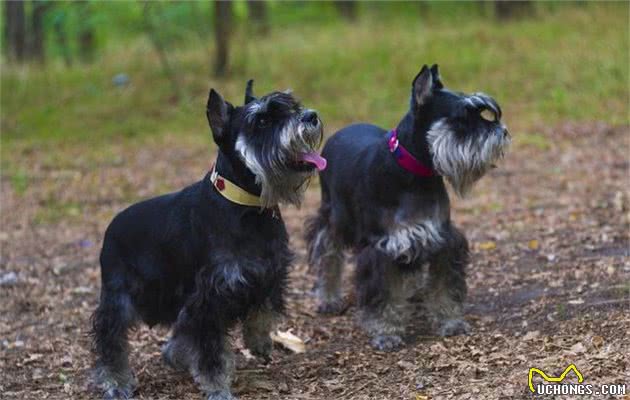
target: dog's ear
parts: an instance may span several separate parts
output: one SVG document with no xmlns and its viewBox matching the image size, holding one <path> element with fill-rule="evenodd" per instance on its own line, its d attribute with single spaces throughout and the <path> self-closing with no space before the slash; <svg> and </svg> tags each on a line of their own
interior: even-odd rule
<svg viewBox="0 0 630 400">
<path fill-rule="evenodd" d="M 432 77 L 433 79 L 434 89 L 442 89 L 444 86 L 441 81 L 441 80 L 437 64 L 433 64 L 431 68 Z"/>
<path fill-rule="evenodd" d="M 213 134 L 214 141 L 219 144 L 225 136 L 232 108 L 231 104 L 224 101 L 220 94 L 213 89 L 212 88 L 208 96 L 206 115 Z"/>
<path fill-rule="evenodd" d="M 245 98 L 244 102 L 245 106 L 251 102 L 256 100 L 255 96 L 253 94 L 253 84 L 254 80 L 250 79 L 247 83 L 245 94 Z"/>
<path fill-rule="evenodd" d="M 433 75 L 431 69 L 426 65 L 424 65 L 421 70 L 415 78 L 412 85 L 413 89 L 413 97 L 417 105 L 420 106 L 426 103 L 432 93 L 434 85 L 433 84 Z"/>
</svg>

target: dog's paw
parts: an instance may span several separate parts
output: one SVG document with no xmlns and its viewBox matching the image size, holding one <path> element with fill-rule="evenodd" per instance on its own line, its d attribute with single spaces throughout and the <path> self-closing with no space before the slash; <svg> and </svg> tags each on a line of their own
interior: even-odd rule
<svg viewBox="0 0 630 400">
<path fill-rule="evenodd" d="M 372 338 L 371 343 L 372 347 L 377 350 L 383 351 L 387 351 L 389 352 L 398 350 L 403 344 L 403 340 L 400 336 L 396 335 L 379 335 Z"/>
<path fill-rule="evenodd" d="M 132 398 L 133 394 L 133 388 L 116 387 L 112 387 L 107 390 L 103 393 L 103 400 L 127 400 Z"/>
<path fill-rule="evenodd" d="M 266 337 L 261 337 L 254 340 L 250 340 L 246 341 L 246 346 L 251 352 L 255 356 L 261 359 L 265 364 L 271 362 L 271 356 L 273 345 L 274 344 L 268 334 Z"/>
<path fill-rule="evenodd" d="M 324 301 L 320 303 L 316 311 L 321 314 L 334 315 L 338 315 L 342 314 L 346 310 L 346 306 L 345 302 L 342 297 L 337 299 Z"/>
<path fill-rule="evenodd" d="M 184 372 L 189 368 L 186 364 L 177 353 L 174 344 L 170 339 L 166 344 L 162 346 L 162 358 L 165 363 L 170 367 L 177 371 Z"/>
<path fill-rule="evenodd" d="M 443 337 L 461 335 L 470 333 L 471 328 L 469 324 L 465 321 L 461 319 L 450 319 L 442 322 L 441 323 L 437 331 L 438 335 Z"/>
<path fill-rule="evenodd" d="M 232 395 L 229 391 L 225 390 L 220 390 L 222 391 L 214 391 L 208 394 L 207 400 L 238 400 L 237 398 Z"/>
</svg>

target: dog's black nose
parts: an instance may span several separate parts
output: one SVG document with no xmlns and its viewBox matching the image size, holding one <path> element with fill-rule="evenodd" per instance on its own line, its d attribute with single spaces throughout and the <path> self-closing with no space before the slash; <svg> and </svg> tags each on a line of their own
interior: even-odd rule
<svg viewBox="0 0 630 400">
<path fill-rule="evenodd" d="M 311 125 L 316 125 L 318 121 L 318 116 L 316 112 L 314 111 L 309 110 L 305 112 L 304 112 L 300 120 L 304 123 L 313 124 Z"/>
</svg>

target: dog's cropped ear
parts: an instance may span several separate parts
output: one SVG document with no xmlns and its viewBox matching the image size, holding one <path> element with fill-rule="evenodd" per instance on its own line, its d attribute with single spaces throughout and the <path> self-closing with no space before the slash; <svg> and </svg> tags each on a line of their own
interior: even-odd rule
<svg viewBox="0 0 630 400">
<path fill-rule="evenodd" d="M 431 68 L 431 71 L 434 85 L 434 89 L 442 89 L 444 86 L 441 81 L 441 78 L 439 73 L 438 66 L 437 64 L 433 64 Z"/>
<path fill-rule="evenodd" d="M 213 89 L 212 88 L 208 96 L 206 115 L 213 134 L 214 141 L 219 144 L 225 136 L 232 108 L 231 104 L 224 101 L 220 94 Z"/>
<path fill-rule="evenodd" d="M 421 70 L 415 78 L 413 82 L 413 97 L 417 105 L 420 106 L 426 103 L 432 93 L 433 87 L 433 75 L 431 69 L 426 65 L 424 65 Z"/>
<path fill-rule="evenodd" d="M 254 80 L 250 79 L 247 83 L 245 94 L 245 98 L 244 102 L 245 106 L 251 102 L 256 100 L 255 96 L 253 94 L 253 84 Z"/>
</svg>

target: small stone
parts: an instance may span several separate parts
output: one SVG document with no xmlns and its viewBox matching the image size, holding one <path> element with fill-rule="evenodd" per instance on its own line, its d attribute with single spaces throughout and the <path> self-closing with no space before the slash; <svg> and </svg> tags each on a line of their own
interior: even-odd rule
<svg viewBox="0 0 630 400">
<path fill-rule="evenodd" d="M 124 73 L 119 73 L 112 78 L 112 82 L 114 86 L 121 87 L 126 86 L 130 83 L 130 79 L 128 75 Z"/>
<path fill-rule="evenodd" d="M 10 286 L 15 285 L 18 281 L 18 276 L 15 272 L 11 271 L 0 276 L 0 286 Z"/>
<path fill-rule="evenodd" d="M 43 378 L 43 370 L 40 368 L 34 368 L 32 372 L 32 379 L 34 380 L 38 380 Z"/>
</svg>

